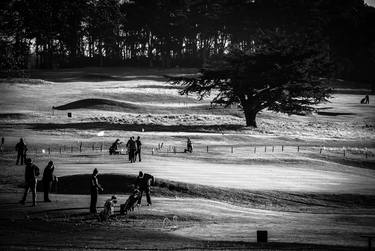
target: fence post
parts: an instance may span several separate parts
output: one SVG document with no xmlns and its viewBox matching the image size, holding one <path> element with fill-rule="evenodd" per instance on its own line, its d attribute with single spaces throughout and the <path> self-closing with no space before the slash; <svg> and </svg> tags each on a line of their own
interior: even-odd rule
<svg viewBox="0 0 375 251">
<path fill-rule="evenodd" d="M 207 154 L 209 152 L 209 148 L 207 144 Z"/>
<path fill-rule="evenodd" d="M 103 144 L 101 144 L 100 150 L 102 153 L 103 148 Z"/>
<path fill-rule="evenodd" d="M 96 150 L 95 149 L 95 144 L 93 142 L 92 147 L 92 151 Z"/>
<path fill-rule="evenodd" d="M 233 153 L 233 146 L 231 146 L 231 153 Z"/>
<path fill-rule="evenodd" d="M 346 151 L 344 149 L 343 151 L 343 155 L 345 158 L 346 154 Z"/>
<path fill-rule="evenodd" d="M 282 153 L 284 150 L 284 146 L 282 144 Z"/>
<path fill-rule="evenodd" d="M 50 156 L 51 151 L 50 147 L 48 147 L 48 153 Z"/>
<path fill-rule="evenodd" d="M 274 152 L 274 146 L 272 146 L 272 152 Z"/>
<path fill-rule="evenodd" d="M 298 153 L 300 150 L 300 146 L 298 146 L 297 149 Z"/>
<path fill-rule="evenodd" d="M 267 150 L 267 146 L 265 146 L 264 151 L 265 153 Z"/>
<path fill-rule="evenodd" d="M 71 153 L 73 153 L 73 146 L 71 146 Z"/>
<path fill-rule="evenodd" d="M 254 153 L 256 153 L 256 145 L 254 148 Z"/>
<path fill-rule="evenodd" d="M 61 149 L 62 151 L 61 147 L 60 145 L 59 151 L 60 155 L 62 152 Z"/>
<path fill-rule="evenodd" d="M 79 149 L 80 152 L 82 152 L 82 142 L 80 142 Z"/>
<path fill-rule="evenodd" d="M 322 154 L 322 148 L 320 148 L 320 154 Z"/>
</svg>

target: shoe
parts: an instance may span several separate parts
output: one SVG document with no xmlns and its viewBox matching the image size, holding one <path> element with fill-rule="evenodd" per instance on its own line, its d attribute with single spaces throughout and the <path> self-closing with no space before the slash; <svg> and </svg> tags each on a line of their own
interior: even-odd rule
<svg viewBox="0 0 375 251">
<path fill-rule="evenodd" d="M 18 202 L 21 203 L 19 204 L 25 205 L 25 201 L 22 200 Z"/>
<path fill-rule="evenodd" d="M 152 204 L 153 203 L 148 203 L 147 206 L 151 206 Z"/>
</svg>

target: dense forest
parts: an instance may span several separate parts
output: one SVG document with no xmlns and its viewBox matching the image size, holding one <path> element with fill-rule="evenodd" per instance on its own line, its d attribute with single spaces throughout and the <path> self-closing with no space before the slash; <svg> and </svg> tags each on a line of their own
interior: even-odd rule
<svg viewBox="0 0 375 251">
<path fill-rule="evenodd" d="M 115 66 L 126 65 L 148 67 L 199 67 L 209 60 L 224 54 L 232 47 L 250 51 L 260 45 L 259 35 L 269 30 L 291 34 L 298 33 L 319 40 L 323 50 L 328 50 L 331 59 L 335 66 L 337 77 L 356 80 L 369 81 L 374 80 L 375 58 L 375 8 L 368 6 L 361 0 L 193 0 L 15 0 L 6 0 L 1 2 L 0 23 L 0 71 L 10 73 L 20 69 L 37 68 L 53 68 L 95 66 Z"/>
</svg>

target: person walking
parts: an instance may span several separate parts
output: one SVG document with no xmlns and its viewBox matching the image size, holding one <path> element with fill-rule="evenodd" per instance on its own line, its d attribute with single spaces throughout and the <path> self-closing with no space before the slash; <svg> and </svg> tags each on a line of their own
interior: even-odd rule
<svg viewBox="0 0 375 251">
<path fill-rule="evenodd" d="M 135 140 L 136 145 L 136 149 L 135 160 L 136 162 L 137 156 L 138 154 L 138 159 L 140 163 L 141 161 L 141 150 L 142 144 L 140 140 L 140 136 L 138 136 L 136 142 Z"/>
<path fill-rule="evenodd" d="M 27 147 L 23 140 L 23 138 L 20 138 L 20 141 L 16 144 L 15 148 L 17 152 L 17 157 L 16 164 L 17 166 L 20 160 L 21 164 L 22 165 L 23 165 L 25 158 L 25 154 L 27 150 Z"/>
<path fill-rule="evenodd" d="M 51 202 L 51 200 L 49 198 L 49 192 L 50 192 L 53 179 L 54 165 L 53 161 L 49 161 L 47 165 L 44 170 L 43 175 L 43 184 L 44 198 L 44 202 Z"/>
<path fill-rule="evenodd" d="M 26 200 L 27 195 L 29 190 L 31 190 L 32 194 L 32 202 L 33 200 L 32 206 L 35 207 L 36 205 L 36 192 L 37 182 L 37 178 L 39 175 L 39 168 L 35 165 L 32 163 L 32 159 L 28 158 L 27 160 L 26 158 L 25 177 L 25 189 L 23 197 L 20 203 L 24 205 Z"/>
<path fill-rule="evenodd" d="M 138 176 L 136 180 L 136 186 L 139 188 L 140 194 L 137 205 L 139 206 L 141 203 L 141 201 L 143 193 L 144 192 L 146 193 L 147 205 L 148 206 L 152 205 L 152 203 L 150 193 L 150 189 L 151 185 L 153 185 L 155 181 L 154 177 L 151 175 L 140 171 Z"/>
<path fill-rule="evenodd" d="M 102 186 L 98 183 L 98 179 L 97 177 L 98 173 L 99 173 L 97 169 L 95 168 L 91 177 L 90 188 L 91 197 L 90 204 L 90 213 L 96 214 L 97 213 L 96 204 L 97 204 L 98 190 L 103 191 L 103 190 Z"/>
</svg>

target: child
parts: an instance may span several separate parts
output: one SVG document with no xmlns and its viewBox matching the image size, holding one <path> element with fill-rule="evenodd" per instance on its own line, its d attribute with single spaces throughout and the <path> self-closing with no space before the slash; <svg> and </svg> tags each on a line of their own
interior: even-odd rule
<svg viewBox="0 0 375 251">
<path fill-rule="evenodd" d="M 110 216 L 114 214 L 114 209 L 116 202 L 117 204 L 117 200 L 116 196 L 112 196 L 110 200 L 109 198 L 105 203 L 104 205 L 104 209 L 100 212 L 99 216 L 99 220 L 102 221 L 107 221 Z"/>
</svg>

